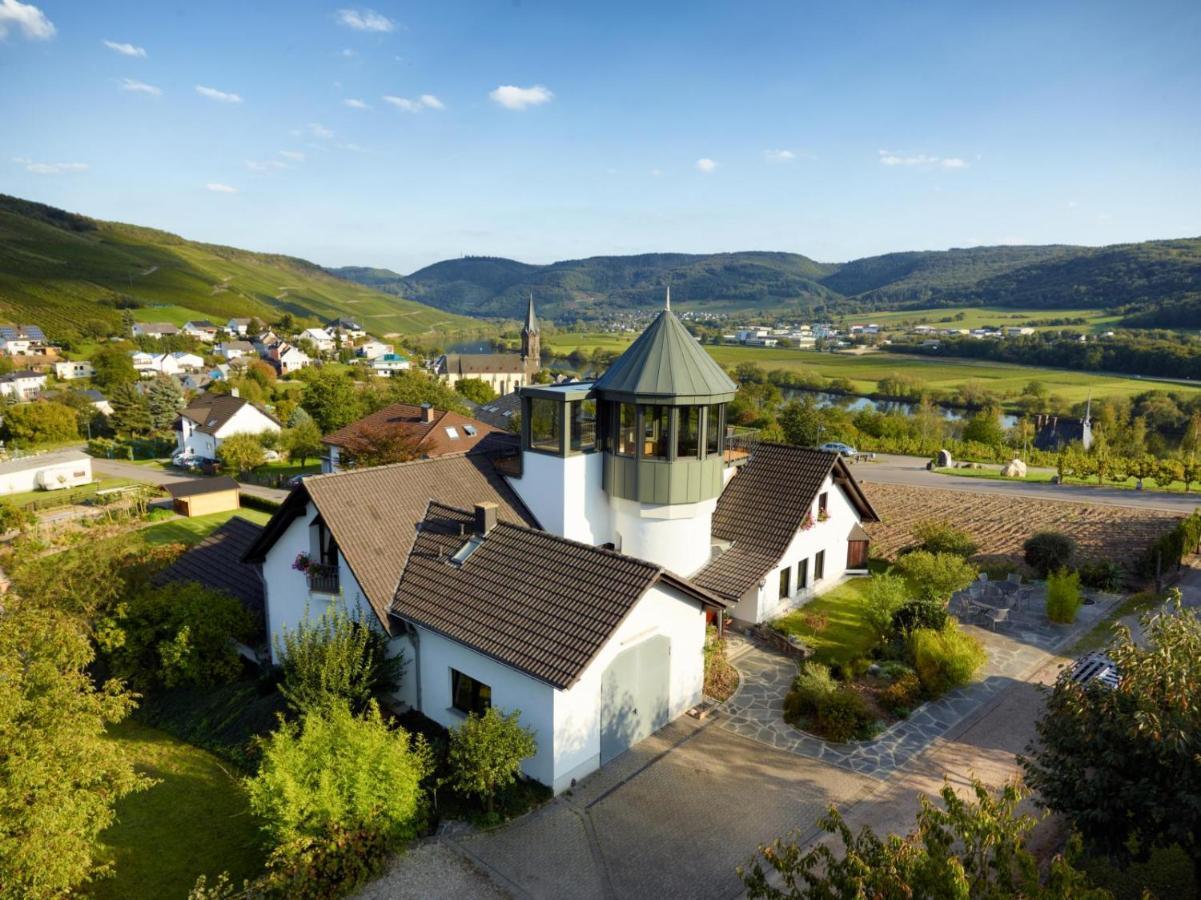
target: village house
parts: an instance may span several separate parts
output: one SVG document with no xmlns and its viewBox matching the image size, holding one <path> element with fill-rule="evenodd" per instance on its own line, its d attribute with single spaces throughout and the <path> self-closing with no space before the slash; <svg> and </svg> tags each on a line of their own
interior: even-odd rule
<svg viewBox="0 0 1201 900">
<path fill-rule="evenodd" d="M 243 337 L 247 335 L 252 320 L 249 318 L 231 318 L 225 325 L 225 329 L 227 333 L 234 337 Z"/>
<path fill-rule="evenodd" d="M 368 360 L 372 360 L 384 355 L 393 353 L 393 345 L 374 340 L 368 340 L 357 348 L 356 352 L 359 357 Z"/>
<path fill-rule="evenodd" d="M 333 351 L 336 347 L 336 343 L 332 334 L 322 328 L 307 328 L 297 336 L 297 341 L 310 341 L 319 353 L 328 353 Z"/>
<path fill-rule="evenodd" d="M 371 371 L 378 376 L 388 377 L 397 372 L 406 371 L 411 367 L 410 361 L 407 357 L 393 353 L 386 353 L 371 360 L 369 364 Z"/>
<path fill-rule="evenodd" d="M 273 364 L 282 376 L 286 376 L 291 373 L 307 367 L 313 363 L 310 357 L 297 347 L 285 342 L 279 342 L 270 347 L 267 352 L 267 360 Z"/>
<path fill-rule="evenodd" d="M 236 434 L 261 434 L 265 432 L 279 432 L 282 428 L 276 419 L 253 404 L 233 394 L 206 394 L 196 398 L 183 410 L 173 426 L 177 434 L 177 454 L 187 458 L 215 459 L 222 441 Z"/>
<path fill-rule="evenodd" d="M 204 368 L 204 359 L 199 355 L 183 351 L 161 354 L 151 354 L 140 351 L 131 352 L 131 360 L 134 367 L 143 377 L 152 377 L 157 374 L 174 375 L 198 372 Z"/>
<path fill-rule="evenodd" d="M 486 383 L 498 394 L 506 394 L 533 383 L 534 377 L 541 368 L 540 347 L 540 332 L 532 295 L 528 300 L 527 312 L 521 335 L 522 349 L 520 354 L 497 353 L 487 354 L 449 354 L 436 358 L 432 367 L 434 374 L 452 387 L 462 379 L 478 379 Z"/>
<path fill-rule="evenodd" d="M 60 380 L 70 380 L 90 378 L 94 375 L 94 369 L 92 363 L 86 360 L 60 360 L 53 364 L 54 376 Z"/>
<path fill-rule="evenodd" d="M 27 401 L 36 398 L 45 388 L 47 381 L 47 374 L 30 370 L 22 370 L 0 375 L 0 396 L 12 398 L 18 401 Z"/>
<path fill-rule="evenodd" d="M 46 338 L 40 327 L 35 325 L 18 325 L 14 326 L 0 326 L 0 349 L 5 355 L 14 356 L 28 355 L 32 352 L 36 352 L 47 344 Z"/>
<path fill-rule="evenodd" d="M 498 454 L 480 444 L 470 453 L 308 477 L 291 494 L 244 559 L 261 566 L 269 635 L 277 635 L 336 603 L 374 616 L 409 666 L 395 702 L 451 727 L 469 712 L 520 710 L 522 722 L 535 731 L 538 752 L 522 764 L 526 774 L 560 792 L 701 701 L 706 622 L 720 623 L 723 610 L 754 623 L 838 582 L 847 572 L 864 572 L 869 548 L 861 523 L 876 518 L 846 465 L 836 454 L 726 437 L 725 412 L 736 387 L 667 307 L 597 382 L 522 387 L 520 454 Z"/>
<path fill-rule="evenodd" d="M 233 340 L 220 343 L 215 348 L 214 352 L 228 361 L 231 361 L 243 356 L 256 354 L 252 344 L 243 340 Z"/>
<path fill-rule="evenodd" d="M 218 334 L 219 330 L 217 326 L 207 320 L 197 320 L 188 322 L 183 326 L 182 333 L 186 336 L 192 337 L 207 342 L 211 342 L 215 340 Z"/>
<path fill-rule="evenodd" d="M 344 339 L 348 339 L 353 342 L 366 337 L 366 331 L 358 321 L 349 318 L 342 317 L 329 320 L 324 329 L 331 334 L 341 333 Z"/>
<path fill-rule="evenodd" d="M 180 329 L 172 323 L 135 323 L 132 327 L 132 333 L 134 337 L 149 337 L 157 340 L 166 337 L 175 336 L 180 333 Z"/>
</svg>

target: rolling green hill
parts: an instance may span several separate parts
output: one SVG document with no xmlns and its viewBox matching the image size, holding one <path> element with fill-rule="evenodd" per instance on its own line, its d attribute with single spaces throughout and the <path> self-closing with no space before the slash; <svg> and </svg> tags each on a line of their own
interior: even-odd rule
<svg viewBox="0 0 1201 900">
<path fill-rule="evenodd" d="M 123 308 L 130 308 L 139 321 L 171 321 L 178 324 L 192 317 L 220 321 L 236 316 L 275 319 L 285 310 L 300 318 L 325 320 L 342 315 L 357 318 L 370 333 L 413 335 L 436 331 L 478 330 L 480 323 L 333 276 L 315 264 L 301 259 L 191 241 L 154 229 L 97 220 L 0 194 L 0 319 L 39 324 L 53 337 L 76 335 L 90 320 L 118 326 Z"/>
<path fill-rule="evenodd" d="M 1067 245 L 987 247 L 887 254 L 838 264 L 821 264 L 799 254 L 754 252 L 702 255 L 666 254 L 580 259 L 538 267 L 499 258 L 476 257 L 440 262 L 405 277 L 386 270 L 340 269 L 337 274 L 459 314 L 519 317 L 528 292 L 533 292 L 544 315 L 560 320 L 595 317 L 601 311 L 659 305 L 668 280 L 680 306 L 717 311 L 804 311 L 816 315 L 890 309 L 980 306 L 1043 310 L 1107 309 L 1122 313 L 1128 323 L 1152 327 L 1201 327 L 1201 238 L 1091 248 Z"/>
</svg>

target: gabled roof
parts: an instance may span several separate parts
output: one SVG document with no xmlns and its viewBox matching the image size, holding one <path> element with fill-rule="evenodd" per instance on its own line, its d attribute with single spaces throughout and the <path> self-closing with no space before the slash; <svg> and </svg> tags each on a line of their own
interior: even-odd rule
<svg viewBox="0 0 1201 900">
<path fill-rule="evenodd" d="M 449 354 L 443 357 L 444 367 L 443 372 L 450 374 L 456 374 L 462 377 L 474 377 L 481 374 L 501 373 L 506 374 L 518 374 L 526 372 L 527 362 L 518 354 L 493 353 L 489 354 Z"/>
<path fill-rule="evenodd" d="M 480 404 L 470 401 L 466 401 L 472 412 L 474 417 L 485 423 L 501 429 L 509 430 L 514 416 L 521 412 L 521 396 L 519 391 L 513 391 L 494 400 Z"/>
<path fill-rule="evenodd" d="M 835 485 L 843 490 L 863 521 L 876 522 L 878 517 L 843 460 L 837 454 L 783 444 L 761 443 L 753 451 L 749 461 L 728 483 L 718 500 L 712 522 L 712 537 L 731 542 L 731 546 L 694 576 L 696 583 L 730 600 L 736 600 L 753 587 L 775 567 L 811 510 L 827 476 L 832 475 Z"/>
<path fill-rule="evenodd" d="M 722 608 L 722 601 L 650 563 L 531 528 L 500 522 L 485 535 L 474 535 L 477 547 L 457 565 L 450 559 L 473 537 L 474 513 L 431 500 L 419 526 L 392 604 L 392 614 L 437 632 L 562 690 L 574 683 L 648 589 L 661 581 L 701 603 Z"/>
<path fill-rule="evenodd" d="M 664 309 L 645 331 L 622 354 L 596 382 L 595 389 L 607 399 L 628 402 L 708 403 L 728 402 L 734 398 L 737 386 L 680 322 L 670 309 Z"/>
<path fill-rule="evenodd" d="M 471 450 L 486 439 L 495 444 L 495 436 L 505 435 L 506 442 L 513 438 L 507 432 L 453 411 L 431 410 L 432 420 L 425 421 L 425 407 L 408 404 L 393 404 L 341 428 L 321 439 L 324 444 L 344 448 L 352 446 L 356 437 L 375 429 L 398 429 L 415 443 L 415 448 L 421 456 L 437 456 Z"/>
<path fill-rule="evenodd" d="M 235 515 L 200 542 L 180 556 L 173 564 L 154 577 L 155 584 L 178 582 L 197 582 L 209 588 L 223 591 L 239 599 L 256 618 L 259 631 L 263 629 L 264 595 L 263 584 L 255 567 L 242 562 L 242 557 L 261 535 L 264 528 Z"/>
<path fill-rule="evenodd" d="M 469 507 L 480 502 L 497 502 L 499 520 L 537 526 L 536 520 L 483 454 L 459 454 L 340 473 L 307 477 L 292 492 L 267 525 L 260 540 L 247 552 L 247 561 L 259 562 L 296 518 L 302 515 L 311 499 L 335 539 L 342 554 L 385 629 L 392 629 L 388 614 L 405 561 L 431 498 L 437 497 L 447 502 Z"/>
<path fill-rule="evenodd" d="M 214 435 L 236 414 L 245 406 L 251 406 L 261 415 L 278 425 L 280 424 L 275 418 L 244 399 L 227 394 L 219 394 L 205 393 L 195 399 L 181 412 L 181 416 L 189 419 L 197 425 L 197 430 L 203 433 Z"/>
<path fill-rule="evenodd" d="M 167 483 L 162 486 L 173 499 L 183 498 L 207 494 L 240 489 L 239 483 L 231 477 L 222 475 L 208 478 L 201 478 Z"/>
</svg>

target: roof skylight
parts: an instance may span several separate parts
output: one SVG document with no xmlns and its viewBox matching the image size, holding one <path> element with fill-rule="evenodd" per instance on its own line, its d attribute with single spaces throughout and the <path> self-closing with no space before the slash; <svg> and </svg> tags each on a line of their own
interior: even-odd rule
<svg viewBox="0 0 1201 900">
<path fill-rule="evenodd" d="M 456 566 L 460 566 L 484 543 L 484 537 L 480 535 L 476 534 L 469 537 L 466 543 L 450 557 L 450 563 Z"/>
<path fill-rule="evenodd" d="M 448 425 L 445 430 L 449 439 L 453 440 L 457 440 L 459 436 L 457 429 Z"/>
</svg>

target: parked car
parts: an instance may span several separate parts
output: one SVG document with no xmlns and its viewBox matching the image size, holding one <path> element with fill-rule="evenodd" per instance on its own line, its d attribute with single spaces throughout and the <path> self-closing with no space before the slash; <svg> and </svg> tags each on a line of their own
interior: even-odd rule
<svg viewBox="0 0 1201 900">
<path fill-rule="evenodd" d="M 287 489 L 293 489 L 301 484 L 305 476 L 302 474 L 297 474 L 292 476 L 291 476 L 283 481 L 282 486 Z"/>
<path fill-rule="evenodd" d="M 178 467 L 185 468 L 192 464 L 195 458 L 193 454 L 190 450 L 182 450 L 176 452 L 171 458 L 172 464 Z"/>
<path fill-rule="evenodd" d="M 821 445 L 818 449 L 827 452 L 833 452 L 845 457 L 850 457 L 855 456 L 857 452 L 855 448 L 843 442 L 828 442 Z"/>
</svg>

